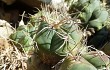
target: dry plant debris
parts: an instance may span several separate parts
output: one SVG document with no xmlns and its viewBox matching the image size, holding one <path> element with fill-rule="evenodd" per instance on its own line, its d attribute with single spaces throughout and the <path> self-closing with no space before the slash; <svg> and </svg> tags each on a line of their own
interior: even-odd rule
<svg viewBox="0 0 110 70">
<path fill-rule="evenodd" d="M 27 64 L 26 64 L 28 57 L 25 53 L 20 52 L 14 45 L 10 45 L 8 41 L 2 38 L 0 38 L 0 70 L 26 70 L 27 68 Z"/>
</svg>

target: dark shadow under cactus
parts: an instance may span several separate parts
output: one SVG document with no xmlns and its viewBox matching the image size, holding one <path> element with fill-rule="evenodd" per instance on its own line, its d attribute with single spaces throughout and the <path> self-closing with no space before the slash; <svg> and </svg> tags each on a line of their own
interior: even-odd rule
<svg viewBox="0 0 110 70">
<path fill-rule="evenodd" d="M 106 27 L 103 28 L 97 32 L 92 36 L 88 38 L 88 42 L 87 45 L 93 45 L 95 48 L 100 49 L 102 48 L 104 44 L 109 40 L 107 40 L 108 38 L 108 29 L 107 31 Z"/>
</svg>

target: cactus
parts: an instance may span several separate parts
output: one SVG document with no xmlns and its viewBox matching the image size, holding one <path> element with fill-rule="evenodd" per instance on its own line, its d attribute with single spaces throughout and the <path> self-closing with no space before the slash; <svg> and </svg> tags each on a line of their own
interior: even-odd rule
<svg viewBox="0 0 110 70">
<path fill-rule="evenodd" d="M 66 61 L 64 61 L 59 69 L 60 70 L 97 70 L 95 67 L 83 58 L 79 57 L 79 59 L 76 57 L 69 57 L 64 60 Z M 76 58 L 78 59 L 75 59 Z"/>
<path fill-rule="evenodd" d="M 82 27 L 87 30 L 86 32 L 86 36 L 90 36 L 89 37 L 87 45 L 92 45 L 96 47 L 98 49 L 100 49 L 104 44 L 107 40 L 107 36 L 108 34 L 107 27 L 106 29 L 108 23 L 107 23 L 109 15 L 108 12 L 105 7 L 100 4 L 102 4 L 100 0 L 79 0 L 75 3 L 71 4 L 69 12 L 72 13 L 72 12 L 77 14 L 72 15 L 72 17 L 78 16 L 77 17 L 81 20 L 82 24 Z M 80 13 L 76 13 L 76 11 L 78 12 Z"/>
<path fill-rule="evenodd" d="M 32 36 L 33 38 L 33 30 L 35 30 L 35 27 L 34 27 L 30 24 L 26 25 L 22 25 L 18 27 L 14 33 L 10 35 L 10 39 L 12 39 L 14 43 L 20 51 L 24 51 L 23 50 L 28 53 L 30 49 L 31 50 L 33 48 L 34 42 Z"/>
<path fill-rule="evenodd" d="M 83 22 L 84 22 L 83 26 L 86 27 L 91 28 L 95 28 L 93 29 L 97 31 L 103 28 L 103 27 L 107 25 L 105 24 L 108 18 L 108 14 L 107 10 L 103 7 L 102 8 L 100 0 L 78 0 L 76 3 L 71 5 L 70 7 L 70 11 L 73 11 L 74 13 L 74 8 L 80 11 L 77 15 L 82 21 Z"/>
<path fill-rule="evenodd" d="M 78 54 L 80 49 L 85 47 L 84 46 L 82 43 L 83 37 L 83 33 L 76 22 L 75 24 L 71 19 L 72 19 L 66 11 L 65 14 L 64 14 L 60 12 L 52 11 L 51 13 L 48 11 L 43 12 L 45 10 L 41 11 L 43 13 L 40 15 L 46 18 L 42 20 L 39 23 L 38 29 L 34 39 L 37 43 L 38 47 L 38 53 L 40 58 L 41 56 L 41 59 L 44 63 L 51 64 L 51 63 L 54 64 L 58 62 L 59 60 L 68 55 L 68 53 L 72 53 L 70 54 L 74 55 Z M 38 17 L 37 15 L 36 13 L 36 17 Z M 60 15 L 57 14 L 60 13 Z M 48 13 L 48 17 L 47 15 Z M 63 14 L 63 18 L 62 16 Z M 53 60 L 54 58 L 55 60 Z M 57 61 L 55 61 L 56 59 Z M 39 16 L 39 13 L 38 14 Z M 58 60 L 57 59 L 58 57 Z"/>
<path fill-rule="evenodd" d="M 80 56 L 74 56 L 76 57 L 72 56 L 70 58 L 70 56 L 66 58 L 59 69 L 60 70 L 109 70 L 110 69 L 109 65 L 110 61 L 108 57 L 108 56 L 105 55 L 101 53 L 97 52 L 89 52 L 85 54 L 84 53 Z"/>
</svg>

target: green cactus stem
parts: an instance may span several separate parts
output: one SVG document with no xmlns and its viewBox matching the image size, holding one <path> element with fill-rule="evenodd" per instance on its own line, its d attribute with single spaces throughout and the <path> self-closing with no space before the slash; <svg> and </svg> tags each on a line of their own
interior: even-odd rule
<svg viewBox="0 0 110 70">
<path fill-rule="evenodd" d="M 110 67 L 109 66 L 110 60 L 107 55 L 100 53 L 92 51 L 91 52 L 85 53 L 84 53 L 80 56 L 81 55 L 77 56 L 73 57 L 75 56 L 68 56 L 61 65 L 59 69 L 60 70 L 109 70 Z"/>
</svg>

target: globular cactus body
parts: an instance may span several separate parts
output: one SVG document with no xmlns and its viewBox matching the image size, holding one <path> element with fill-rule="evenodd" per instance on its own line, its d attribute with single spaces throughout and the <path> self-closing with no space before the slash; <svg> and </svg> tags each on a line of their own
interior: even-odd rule
<svg viewBox="0 0 110 70">
<path fill-rule="evenodd" d="M 54 59 L 58 61 L 56 63 L 61 59 L 66 56 L 70 53 L 73 55 L 79 54 L 78 53 L 80 49 L 78 48 L 82 48 L 85 46 L 82 43 L 83 34 L 79 27 L 77 23 L 74 23 L 71 19 L 73 18 L 69 18 L 71 17 L 65 12 L 66 15 L 65 16 L 67 15 L 66 20 L 65 17 L 60 16 L 61 15 L 57 16 L 56 15 L 54 17 L 50 14 L 54 14 L 53 13 L 56 12 L 55 15 L 57 12 L 57 14 L 60 13 L 63 15 L 64 15 L 64 14 L 60 12 L 52 11 L 51 13 L 48 11 L 46 11 L 44 12 L 42 12 L 41 16 L 44 16 L 45 18 L 43 21 L 42 19 L 39 23 L 38 29 L 36 35 L 35 33 L 34 39 L 37 43 L 38 47 L 38 53 L 40 58 L 43 62 L 48 64 L 48 63 L 52 63 L 53 59 Z M 48 22 L 52 20 L 49 20 L 48 19 L 53 18 L 51 19 L 57 18 L 55 17 L 60 18 L 56 20 L 58 21 L 53 22 L 55 23 L 50 22 Z M 46 12 L 48 13 L 48 15 L 47 17 Z M 46 59 L 50 60 L 47 62 Z M 36 17 L 38 17 L 37 15 L 36 13 Z M 48 20 L 47 22 L 45 19 L 46 19 Z M 57 58 L 59 59 L 57 60 Z"/>
<path fill-rule="evenodd" d="M 107 40 L 108 31 L 106 29 L 108 19 L 109 15 L 108 12 L 105 7 L 100 4 L 102 4 L 100 0 L 78 0 L 76 3 L 71 5 L 70 10 L 70 14 L 72 10 L 74 14 L 78 9 L 78 12 L 80 13 L 77 13 L 74 15 L 71 16 L 73 17 L 77 15 L 77 17 L 81 20 L 82 24 L 82 28 L 86 29 L 87 30 L 86 32 L 86 36 L 89 36 L 88 43 L 86 44 L 91 45 L 92 45 L 99 49 L 102 47 Z M 92 35 L 94 36 L 91 36 Z"/>
<path fill-rule="evenodd" d="M 76 9 L 80 11 L 81 12 L 77 14 L 84 24 L 83 23 L 84 27 L 93 28 L 97 31 L 103 28 L 106 24 L 105 24 L 108 18 L 108 12 L 105 8 L 101 6 L 101 4 L 100 0 L 78 0 L 75 4 L 71 5 L 70 10 L 71 12 L 71 9 L 74 13 L 74 7 L 78 8 Z"/>
<path fill-rule="evenodd" d="M 38 47 L 38 50 L 41 54 L 42 52 L 46 54 L 44 55 L 47 55 L 47 56 L 45 56 L 49 59 L 54 56 L 61 57 L 67 56 L 70 52 L 75 55 L 77 54 L 80 47 L 82 47 L 81 42 L 82 36 L 83 36 L 81 31 L 79 30 L 74 30 L 73 26 L 74 28 L 74 26 L 69 25 L 71 24 L 64 24 L 60 27 L 64 28 L 60 30 L 61 29 L 57 29 L 55 30 L 48 27 L 45 25 L 49 25 L 46 23 L 41 23 L 38 29 L 37 35 L 36 33 L 35 37 L 36 38 L 34 38 L 37 43 Z M 48 55 L 51 55 L 48 57 L 47 57 Z M 42 30 L 39 31 L 39 29 L 40 29 Z M 41 59 L 43 59 L 42 57 Z"/>
<path fill-rule="evenodd" d="M 33 33 L 32 32 L 36 29 L 30 25 L 22 25 L 18 27 L 16 31 L 12 34 L 10 35 L 10 39 L 12 39 L 14 43 L 21 52 L 22 48 L 21 50 L 22 47 L 24 51 L 28 53 L 29 50 L 33 48 L 32 47 L 34 44 L 33 37 L 32 39 Z"/>
<path fill-rule="evenodd" d="M 67 57 L 63 63 L 62 64 L 59 70 L 109 70 L 109 65 L 110 61 L 108 57 L 108 56 L 105 55 L 101 53 L 97 52 L 89 52 L 85 54 L 82 54 L 82 58 L 81 56 L 76 57 L 72 56 L 74 57 Z"/>
</svg>

